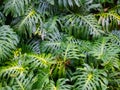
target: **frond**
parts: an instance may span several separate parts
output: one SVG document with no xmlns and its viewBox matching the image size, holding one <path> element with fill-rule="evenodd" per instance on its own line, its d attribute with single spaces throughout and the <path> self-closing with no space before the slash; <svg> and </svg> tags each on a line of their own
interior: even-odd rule
<svg viewBox="0 0 120 90">
<path fill-rule="evenodd" d="M 13 30 L 13 29 L 8 26 L 4 25 L 5 26 L 1 26 L 0 29 L 0 60 L 4 59 L 11 56 L 13 50 L 15 50 L 18 43 L 19 42 L 18 37 L 14 31 Z"/>
<path fill-rule="evenodd" d="M 40 14 L 35 10 L 33 8 L 29 8 L 26 12 L 25 16 L 23 17 L 22 18 L 20 22 L 14 27 L 18 30 L 19 34 L 27 35 L 27 33 L 30 37 L 33 32 L 34 34 L 37 28 L 37 25 L 35 24 L 42 25 L 42 18 Z M 41 25 L 41 27 L 42 27 L 42 26 Z"/>
<path fill-rule="evenodd" d="M 35 82 L 36 82 L 37 78 L 38 77 L 35 77 L 33 73 L 28 73 L 30 74 L 25 76 L 24 74 L 24 76 L 20 76 L 14 79 L 16 79 L 16 84 L 18 85 L 15 85 L 16 89 L 20 88 L 18 89 L 23 90 L 32 90 L 32 87 Z M 13 83 L 13 85 L 14 85 L 14 84 Z"/>
<path fill-rule="evenodd" d="M 75 82 L 74 85 L 73 89 L 76 90 L 100 90 L 98 89 L 102 90 L 106 90 L 107 89 L 107 85 L 108 83 L 107 78 L 106 80 L 107 74 L 103 71 L 98 69 L 94 69 L 87 65 L 86 64 L 84 68 L 78 68 L 77 70 L 73 75 L 72 80 Z"/>
<path fill-rule="evenodd" d="M 24 74 L 24 72 L 26 72 L 25 68 L 21 65 L 19 64 L 17 63 L 19 62 L 14 62 L 16 61 L 12 62 L 13 63 L 9 62 L 10 63 L 6 66 L 1 67 L 0 72 L 0 77 L 7 77 L 5 76 L 10 77 L 16 77 L 20 75 L 20 76 Z"/>
<path fill-rule="evenodd" d="M 60 21 L 59 17 L 56 16 L 53 18 L 48 19 L 47 22 L 45 24 L 44 27 L 48 31 L 48 33 L 51 33 L 55 31 L 59 31 L 60 30 L 60 26 L 59 25 L 61 25 L 61 21 Z M 58 24 L 60 24 L 58 25 Z"/>
<path fill-rule="evenodd" d="M 77 45 L 78 48 L 80 53 L 81 53 L 85 54 L 91 50 L 92 43 L 86 40 L 82 40 L 74 38 L 70 38 L 72 39 L 68 41 L 70 42 L 68 43 Z"/>
<path fill-rule="evenodd" d="M 1 80 L 8 80 L 8 79 L 12 81 L 13 78 L 14 82 L 10 83 L 12 84 L 7 86 L 12 89 L 14 88 L 16 90 L 30 90 L 34 89 L 33 86 L 33 84 L 36 82 L 40 82 L 38 83 L 44 86 L 47 83 L 45 81 L 48 76 L 49 78 L 50 70 L 49 72 L 50 68 L 49 70 L 51 64 L 53 64 L 53 58 L 52 61 L 50 55 L 36 55 L 30 54 L 32 55 L 24 54 L 20 54 L 19 56 L 15 57 L 10 61 L 12 62 L 7 63 L 6 66 L 1 67 L 0 72 L 0 78 L 5 78 Z M 9 84 L 10 82 L 8 81 L 7 83 Z M 6 88 L 8 87 L 3 87 L 7 90 Z M 36 69 L 40 68 L 39 69 L 39 70 Z M 4 84 L 3 81 L 2 84 Z M 50 63 L 50 59 L 51 61 L 51 62 Z M 33 73 L 36 72 L 38 73 Z M 39 77 L 39 81 L 38 79 Z M 43 82 L 44 82 L 45 82 L 44 84 Z"/>
<path fill-rule="evenodd" d="M 58 79 L 56 83 L 56 87 L 55 88 L 59 90 L 70 90 L 71 89 L 71 85 L 69 85 L 66 83 L 70 81 L 68 79 L 60 78 L 62 79 Z"/>
<path fill-rule="evenodd" d="M 89 53 L 93 55 L 92 56 L 96 57 L 96 59 L 104 61 L 103 62 L 103 64 L 104 66 L 108 64 L 108 63 L 113 61 L 113 63 L 115 59 L 116 61 L 118 57 L 118 53 L 120 52 L 119 47 L 114 44 L 113 44 L 109 42 L 109 38 L 104 38 L 106 37 L 99 39 L 98 39 L 93 46 L 93 47 Z M 114 66 L 114 64 L 111 65 Z"/>
<path fill-rule="evenodd" d="M 28 61 L 31 63 L 32 68 L 41 67 L 45 67 L 43 68 L 49 67 L 56 62 L 54 61 L 52 56 L 49 54 L 48 55 L 44 54 L 37 54 L 39 55 L 33 54 L 28 54 L 26 55 L 32 59 Z"/>
<path fill-rule="evenodd" d="M 43 89 L 46 90 L 54 90 L 55 88 L 55 82 L 52 80 L 50 80 L 49 83 L 46 84 Z"/>
<path fill-rule="evenodd" d="M 59 78 L 55 84 L 55 82 L 51 80 L 44 88 L 44 90 L 71 90 L 71 85 L 69 85 L 66 83 L 70 81 L 69 80 L 64 78 L 60 78 L 60 80 Z"/>
<path fill-rule="evenodd" d="M 48 41 L 44 41 L 43 46 L 45 47 L 44 50 L 47 51 L 48 51 L 55 54 L 56 55 L 61 55 L 62 58 L 63 56 L 64 61 L 67 59 L 71 59 L 76 58 L 77 60 L 80 56 L 79 50 L 78 49 L 78 45 L 75 43 L 80 43 L 80 41 L 74 40 L 73 41 L 73 37 L 65 37 L 65 35 L 60 33 L 57 31 L 58 32 L 51 33 L 49 36 Z"/>
<path fill-rule="evenodd" d="M 119 78 L 120 73 L 117 71 L 113 71 L 115 72 L 110 73 L 108 78 L 109 82 L 109 83 L 111 87 L 108 88 L 110 89 L 115 88 L 117 90 L 118 89 L 119 90 L 120 86 L 120 76 Z"/>
<path fill-rule="evenodd" d="M 42 47 L 44 48 L 42 48 L 44 52 L 49 52 L 50 51 L 52 53 L 56 51 L 57 50 L 61 49 L 61 45 L 63 42 L 63 37 L 64 35 L 60 33 L 58 32 L 60 31 L 56 31 L 54 32 L 49 34 L 49 36 L 47 36 L 48 40 L 44 41 L 43 40 Z"/>
<path fill-rule="evenodd" d="M 65 16 L 63 20 L 65 20 L 63 22 L 65 23 L 65 27 L 63 27 L 63 30 L 67 33 L 71 35 L 73 34 L 74 36 L 79 38 L 83 36 L 85 39 L 85 37 L 90 38 L 87 36 L 91 35 L 93 37 L 97 37 L 104 33 L 102 30 L 102 28 L 98 23 L 96 19 L 93 15 L 84 16 L 78 15 L 69 15 Z M 65 21 L 67 22 L 64 22 Z"/>
<path fill-rule="evenodd" d="M 75 5 L 79 7 L 81 6 L 82 1 L 78 0 L 64 0 L 66 1 L 62 0 L 58 0 L 57 2 L 60 7 L 66 7 L 67 8 L 75 6 Z"/>
<path fill-rule="evenodd" d="M 114 29 L 110 35 L 109 33 L 109 38 L 112 43 L 116 45 L 120 46 L 120 31 L 115 30 Z"/>
<path fill-rule="evenodd" d="M 22 49 L 22 53 L 31 53 L 40 54 L 40 40 L 39 40 L 36 38 L 31 38 L 33 39 L 28 39 L 22 42 L 21 45 L 18 46 Z"/>
<path fill-rule="evenodd" d="M 55 7 L 54 2 L 54 0 L 49 0 L 43 1 L 45 0 L 40 0 L 38 7 L 38 11 L 40 14 L 50 16 L 55 15 L 55 14 L 57 11 L 57 7 Z"/>
<path fill-rule="evenodd" d="M 1 90 L 32 90 L 32 87 L 33 85 L 36 81 L 36 77 L 34 77 L 32 73 L 29 73 L 29 75 L 23 75 L 9 80 L 14 81 L 7 84 L 8 83 L 6 83 L 5 87 L 3 83 L 3 87 L 2 85 Z"/>
<path fill-rule="evenodd" d="M 78 46 L 74 45 L 75 44 L 67 43 L 69 44 L 65 46 L 65 44 L 63 44 L 62 51 L 61 51 L 64 62 L 65 61 L 68 59 L 80 59 L 78 58 L 82 55 L 79 53 Z"/>
<path fill-rule="evenodd" d="M 28 73 L 29 71 L 30 73 L 29 69 L 31 70 L 35 70 L 37 68 L 42 68 L 40 67 L 49 68 L 52 64 L 56 63 L 55 62 L 52 57 L 51 55 L 39 54 L 41 55 L 31 54 L 22 54 L 18 56 L 14 56 L 14 58 L 10 61 L 12 62 L 8 62 L 6 65 L 6 66 L 1 67 L 0 72 L 0 77 L 6 77 L 7 75 L 8 79 L 10 77 L 17 77 Z"/>
<path fill-rule="evenodd" d="M 59 7 L 70 9 L 69 8 L 79 7 L 80 9 L 80 7 L 84 8 L 93 2 L 93 0 L 59 0 L 55 2 L 59 5 Z"/>
<path fill-rule="evenodd" d="M 50 69 L 46 68 L 48 69 L 42 68 L 38 70 L 37 77 L 37 82 L 33 85 L 33 89 L 40 90 L 46 90 L 44 89 L 46 86 L 50 81 L 49 76 L 50 78 Z"/>
<path fill-rule="evenodd" d="M 96 14 L 96 16 L 100 16 L 99 21 L 100 24 L 102 25 L 103 29 L 104 30 L 108 32 L 114 29 L 117 29 L 118 27 L 119 21 L 120 23 L 120 18 L 119 14 L 114 11 L 111 11 L 107 13 Z"/>
<path fill-rule="evenodd" d="M 111 11 L 114 12 L 118 13 L 119 15 L 120 11 L 120 9 L 119 11 L 120 7 L 119 2 L 117 2 L 118 4 L 114 6 L 114 7 L 109 10 L 110 13 Z"/>
<path fill-rule="evenodd" d="M 67 11 L 71 13 L 74 13 L 72 12 L 76 13 L 80 13 L 81 15 L 85 15 L 91 11 L 91 10 L 96 9 L 94 10 L 99 10 L 100 11 L 102 7 L 100 3 L 95 3 L 95 1 L 93 0 L 64 0 L 66 1 L 62 0 L 58 0 L 54 2 L 54 6 L 55 5 L 61 9 L 65 10 L 65 13 Z"/>
<path fill-rule="evenodd" d="M 47 20 L 44 24 L 44 28 L 40 29 L 39 28 L 39 32 L 41 32 L 41 36 L 42 40 L 47 39 L 48 41 L 51 37 L 53 39 L 52 33 L 56 38 L 57 36 L 55 36 L 55 32 L 58 36 L 58 38 L 60 36 L 59 33 L 60 28 L 61 24 L 61 23 L 58 17 L 56 16 L 54 17 L 52 17 Z"/>
<path fill-rule="evenodd" d="M 13 17 L 21 16 L 24 15 L 25 12 L 25 8 L 30 4 L 31 0 L 5 0 L 4 4 L 5 2 L 4 12 L 6 16 L 11 13 L 12 16 L 13 14 Z"/>
</svg>

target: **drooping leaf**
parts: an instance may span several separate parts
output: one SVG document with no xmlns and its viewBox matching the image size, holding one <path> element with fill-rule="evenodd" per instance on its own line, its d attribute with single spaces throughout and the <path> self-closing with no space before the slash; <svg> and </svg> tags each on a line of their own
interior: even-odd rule
<svg viewBox="0 0 120 90">
<path fill-rule="evenodd" d="M 11 26 L 4 25 L 0 27 L 0 60 L 5 59 L 11 56 L 13 51 L 14 50 L 15 50 L 17 45 L 19 41 L 17 34 L 14 32 L 12 28 L 9 27 Z"/>
</svg>

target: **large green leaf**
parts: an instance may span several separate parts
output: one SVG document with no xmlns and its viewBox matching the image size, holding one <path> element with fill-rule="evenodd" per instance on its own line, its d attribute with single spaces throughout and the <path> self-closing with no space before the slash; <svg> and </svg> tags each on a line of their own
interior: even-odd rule
<svg viewBox="0 0 120 90">
<path fill-rule="evenodd" d="M 30 7 L 26 12 L 24 16 L 21 18 L 20 23 L 19 21 L 17 25 L 15 25 L 16 31 L 17 29 L 18 34 L 22 35 L 26 35 L 27 37 L 27 35 L 31 36 L 33 32 L 34 34 L 40 24 L 42 28 L 42 17 L 41 16 L 34 8 Z"/>
<path fill-rule="evenodd" d="M 113 43 L 114 44 L 110 43 L 109 38 L 104 38 L 106 37 L 102 38 L 101 38 L 97 40 L 93 46 L 93 47 L 89 53 L 93 55 L 96 59 L 101 60 L 102 60 L 102 65 L 106 66 L 109 65 L 107 66 L 111 65 L 111 66 L 119 68 L 119 64 L 118 61 L 119 63 L 118 54 L 120 51 L 119 47 L 117 46 Z"/>
<path fill-rule="evenodd" d="M 5 0 L 5 4 L 4 11 L 6 16 L 11 13 L 13 16 L 14 17 L 20 16 L 25 14 L 25 8 L 30 4 L 31 0 Z"/>
<path fill-rule="evenodd" d="M 73 14 L 70 15 L 66 15 L 63 20 L 65 21 L 63 21 L 65 24 L 63 28 L 64 31 L 71 35 L 71 34 L 74 35 L 74 36 L 80 38 L 78 37 L 82 37 L 87 38 L 85 37 L 89 38 L 90 34 L 92 37 L 97 37 L 104 33 L 104 31 L 102 31 L 102 28 L 98 23 L 95 17 L 96 16 L 91 15 L 83 16 L 76 14 L 73 15 Z"/>
<path fill-rule="evenodd" d="M 108 32 L 116 28 L 118 28 L 119 20 L 120 22 L 120 17 L 118 13 L 119 12 L 112 11 L 111 11 L 104 13 L 96 14 L 96 16 L 100 16 L 99 20 L 99 24 L 101 24 L 103 28 L 104 31 Z"/>
<path fill-rule="evenodd" d="M 74 85 L 73 89 L 76 90 L 106 90 L 107 89 L 107 85 L 108 83 L 107 78 L 106 80 L 107 74 L 103 71 L 105 70 L 94 69 L 87 65 L 86 64 L 84 68 L 78 68 L 77 70 L 73 75 L 72 80 L 75 82 Z"/>
<path fill-rule="evenodd" d="M 7 58 L 11 56 L 13 51 L 16 47 L 18 43 L 19 42 L 18 37 L 15 32 L 14 32 L 12 28 L 9 27 L 11 26 L 3 25 L 5 26 L 1 26 L 0 29 L 0 60 Z"/>
</svg>

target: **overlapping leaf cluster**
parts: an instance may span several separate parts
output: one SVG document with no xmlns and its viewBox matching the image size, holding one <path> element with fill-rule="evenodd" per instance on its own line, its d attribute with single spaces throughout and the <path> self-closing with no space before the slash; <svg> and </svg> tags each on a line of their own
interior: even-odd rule
<svg viewBox="0 0 120 90">
<path fill-rule="evenodd" d="M 120 26 L 120 0 L 4 0 L 0 2 L 0 90 L 119 90 L 120 88 Z"/>
</svg>

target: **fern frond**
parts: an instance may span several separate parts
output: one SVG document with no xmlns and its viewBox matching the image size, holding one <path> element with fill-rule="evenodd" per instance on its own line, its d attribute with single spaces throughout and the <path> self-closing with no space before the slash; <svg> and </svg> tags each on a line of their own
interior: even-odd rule
<svg viewBox="0 0 120 90">
<path fill-rule="evenodd" d="M 13 14 L 13 17 L 15 17 L 19 16 L 24 15 L 25 11 L 25 8 L 30 4 L 31 0 L 5 0 L 4 4 L 5 2 L 4 12 L 6 16 L 7 16 L 10 12 L 12 16 Z"/>
<path fill-rule="evenodd" d="M 118 89 L 119 90 L 120 86 L 120 76 L 119 78 L 120 73 L 117 71 L 113 71 L 115 72 L 109 73 L 109 77 L 108 78 L 110 87 L 108 88 L 112 89 L 110 88 L 115 88 L 117 90 Z"/>
<path fill-rule="evenodd" d="M 43 89 L 46 90 L 54 90 L 55 88 L 55 84 L 54 86 L 55 82 L 52 80 L 50 80 L 49 83 L 46 84 Z"/>
<path fill-rule="evenodd" d="M 120 14 L 120 9 L 119 11 L 120 8 L 119 1 L 118 4 L 114 6 L 114 7 L 109 10 L 110 12 L 113 11 L 111 12 L 115 12 L 119 14 Z"/>
<path fill-rule="evenodd" d="M 25 69 L 22 65 L 18 64 L 18 62 L 14 62 L 16 61 L 13 62 L 8 64 L 10 65 L 1 67 L 0 72 L 0 77 L 7 77 L 5 76 L 12 77 L 17 77 L 19 75 L 23 75 L 26 70 Z"/>
<path fill-rule="evenodd" d="M 31 53 L 40 54 L 40 47 L 39 49 L 40 45 L 40 40 L 39 40 L 36 38 L 31 38 L 33 39 L 28 39 L 22 42 L 21 45 L 18 46 L 22 49 L 22 53 Z"/>
<path fill-rule="evenodd" d="M 93 0 L 64 0 L 66 1 L 62 0 L 59 0 L 55 3 L 58 3 L 56 4 L 60 6 L 59 7 L 70 9 L 69 8 L 79 7 L 80 9 L 80 7 L 85 8 L 93 2 Z"/>
<path fill-rule="evenodd" d="M 58 26 L 58 22 L 61 26 L 61 23 L 59 17 L 55 16 L 54 18 L 50 18 L 49 21 L 48 19 L 44 26 L 45 28 L 45 30 L 46 28 L 49 33 L 56 31 L 59 31 L 60 29 Z"/>
<path fill-rule="evenodd" d="M 120 31 L 114 30 L 114 32 L 113 30 L 111 34 L 109 34 L 109 38 L 112 43 L 117 45 L 120 46 Z"/>
<path fill-rule="evenodd" d="M 74 85 L 73 89 L 78 90 L 100 90 L 98 89 L 102 90 L 106 90 L 107 89 L 107 85 L 108 83 L 107 78 L 106 80 L 107 74 L 103 71 L 98 69 L 94 69 L 87 65 L 86 64 L 84 68 L 78 68 L 76 72 L 73 74 L 72 80 L 75 82 Z"/>
<path fill-rule="evenodd" d="M 37 82 L 34 84 L 33 89 L 40 90 L 46 90 L 44 89 L 46 86 L 50 81 L 49 77 L 50 75 L 50 69 L 46 68 L 48 69 L 44 68 L 43 68 L 39 69 L 39 70 L 37 74 Z"/>
<path fill-rule="evenodd" d="M 0 27 L 0 60 L 5 59 L 11 56 L 12 52 L 12 50 L 15 50 L 17 45 L 19 41 L 17 34 L 13 31 L 13 29 L 6 25 L 4 25 Z"/>
<path fill-rule="evenodd" d="M 49 54 L 48 55 L 44 54 L 37 54 L 39 55 L 31 54 L 26 55 L 32 58 L 30 61 L 30 62 L 33 67 L 33 68 L 40 67 L 47 67 L 52 66 L 50 65 L 55 63 L 56 62 L 52 59 L 54 58 Z"/>
<path fill-rule="evenodd" d="M 27 89 L 32 90 L 32 87 L 33 85 L 36 81 L 36 77 L 33 76 L 33 73 L 29 73 L 29 75 L 23 75 L 15 78 L 15 77 L 9 80 L 13 81 L 9 83 L 6 83 L 5 87 L 3 82 L 2 81 L 3 87 L 2 85 L 1 90 L 29 90 Z"/>
<path fill-rule="evenodd" d="M 24 76 L 20 76 L 16 78 L 16 83 L 18 84 L 14 86 L 18 87 L 15 89 L 20 88 L 20 90 L 28 90 L 26 89 L 32 90 L 32 87 L 35 82 L 36 82 L 37 78 L 38 77 L 35 77 L 33 73 L 28 73 L 30 74 L 25 76 L 24 74 Z M 13 85 L 14 85 L 14 84 L 13 83 Z"/>
<path fill-rule="evenodd" d="M 96 16 L 100 16 L 99 21 L 100 24 L 102 25 L 103 29 L 104 30 L 108 32 L 113 29 L 118 28 L 118 23 L 119 25 L 120 18 L 119 14 L 113 11 L 111 11 L 107 13 L 96 14 Z"/>
<path fill-rule="evenodd" d="M 75 38 L 71 38 L 71 40 L 67 41 L 71 44 L 77 45 L 78 48 L 80 53 L 81 53 L 85 54 L 91 50 L 92 43 L 88 41 L 84 40 L 77 39 Z"/>
<path fill-rule="evenodd" d="M 95 42 L 95 45 L 94 43 L 93 47 L 90 52 L 90 54 L 91 54 L 95 57 L 97 58 L 95 59 L 102 60 L 103 61 L 103 65 L 108 65 L 106 64 L 110 65 L 107 63 L 112 62 L 116 62 L 116 59 L 117 61 L 119 51 L 120 51 L 118 46 L 116 46 L 116 45 L 109 42 L 109 38 L 102 38 Z M 111 65 L 114 66 L 114 64 Z M 118 64 L 117 66 L 119 66 Z"/>
<path fill-rule="evenodd" d="M 69 34 L 71 35 L 72 34 L 77 37 L 79 37 L 83 35 L 85 36 L 83 37 L 89 37 L 87 36 L 92 35 L 92 37 L 97 37 L 104 33 L 102 30 L 102 28 L 98 23 L 96 19 L 93 15 L 84 16 L 78 15 L 69 15 L 65 16 L 63 20 L 65 20 L 62 22 L 67 21 L 65 22 L 65 26 L 64 29 L 65 27 L 64 31 Z"/>
<path fill-rule="evenodd" d="M 14 27 L 18 29 L 19 34 L 21 34 L 25 35 L 23 34 L 27 35 L 28 32 L 28 35 L 32 36 L 30 35 L 35 32 L 37 28 L 36 24 L 38 24 L 42 25 L 42 18 L 40 14 L 35 10 L 33 8 L 29 8 L 26 13 L 25 15 L 21 20 L 21 21 Z M 41 27 L 42 27 L 42 26 L 41 25 Z"/>
<path fill-rule="evenodd" d="M 69 85 L 66 83 L 70 80 L 62 78 L 60 79 L 58 79 L 56 83 L 56 87 L 55 88 L 59 90 L 70 90 L 71 89 L 71 85 Z"/>
<path fill-rule="evenodd" d="M 68 42 L 68 45 L 62 48 L 62 52 L 61 50 L 63 59 L 65 61 L 68 59 L 79 59 L 80 55 L 79 51 L 77 46 L 73 44 L 69 44 Z M 63 46 L 65 45 L 64 43 Z"/>
<path fill-rule="evenodd" d="M 44 1 L 42 0 L 39 2 L 38 11 L 40 14 L 50 16 L 55 14 L 57 10 L 57 7 L 55 7 L 54 2 L 54 0 L 48 0 Z"/>
<path fill-rule="evenodd" d="M 62 42 L 63 38 L 61 33 L 58 32 L 60 31 L 56 31 L 54 32 L 49 34 L 49 36 L 47 38 L 49 39 L 47 40 L 42 43 L 42 47 L 45 47 L 43 49 L 44 53 L 45 51 L 48 52 L 50 51 L 51 53 L 57 51 L 55 50 L 59 50 L 61 47 L 61 45 L 63 41 Z"/>
</svg>

